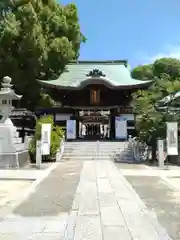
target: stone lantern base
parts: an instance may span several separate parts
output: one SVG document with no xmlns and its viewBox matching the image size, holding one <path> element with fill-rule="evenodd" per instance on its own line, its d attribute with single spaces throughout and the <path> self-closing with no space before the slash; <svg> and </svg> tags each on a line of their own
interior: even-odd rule
<svg viewBox="0 0 180 240">
<path fill-rule="evenodd" d="M 29 159 L 28 151 L 24 143 L 23 143 L 21 138 L 20 138 L 16 128 L 13 124 L 9 117 L 13 108 L 12 103 L 13 100 L 19 100 L 23 97 L 21 96 L 16 94 L 12 88 L 11 82 L 11 78 L 7 76 L 3 78 L 2 87 L 0 90 L 0 113 L 2 117 L 0 120 L 0 167 L 3 168 L 11 168 L 17 167 L 17 168 L 21 167 L 27 163 L 28 163 Z"/>
<path fill-rule="evenodd" d="M 29 165 L 29 155 L 28 150 L 24 150 L 24 151 L 12 153 L 2 154 L 0 154 L 0 168 L 22 168 L 24 166 Z"/>
<path fill-rule="evenodd" d="M 16 128 L 12 123 L 11 121 L 6 121 L 5 123 L 1 123 L 0 126 L 0 168 L 18 168 L 28 164 L 29 162 L 29 155 L 24 143 L 22 143 L 22 139 L 18 137 L 18 133 Z"/>
</svg>

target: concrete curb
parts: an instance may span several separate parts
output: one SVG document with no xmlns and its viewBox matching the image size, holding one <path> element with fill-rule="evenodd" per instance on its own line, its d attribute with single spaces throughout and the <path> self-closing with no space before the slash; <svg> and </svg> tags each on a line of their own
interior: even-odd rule
<svg viewBox="0 0 180 240">
<path fill-rule="evenodd" d="M 17 207 L 33 193 L 34 193 L 39 185 L 51 172 L 52 171 L 58 166 L 63 163 L 53 163 L 50 167 L 45 170 L 44 174 L 43 174 L 32 183 L 26 190 L 22 192 L 22 194 L 12 201 L 13 202 L 8 203 L 0 209 L 0 218 L 5 218 L 6 216 L 7 215 L 11 213 L 13 209 L 15 209 Z"/>
<path fill-rule="evenodd" d="M 167 183 L 168 186 L 169 184 L 169 187 L 176 191 L 180 191 L 180 188 L 176 187 L 168 178 L 167 176 L 161 175 L 160 174 L 160 178 Z"/>
<path fill-rule="evenodd" d="M 169 187 L 176 191 L 180 191 L 180 186 L 179 188 L 174 185 L 168 178 L 164 173 L 160 173 L 162 174 L 158 175 L 161 179 L 167 183 L 168 186 L 169 184 Z M 149 166 L 147 166 L 147 168 L 153 170 L 153 168 Z M 155 170 L 162 170 L 166 171 L 168 169 L 159 169 L 161 168 Z"/>
</svg>

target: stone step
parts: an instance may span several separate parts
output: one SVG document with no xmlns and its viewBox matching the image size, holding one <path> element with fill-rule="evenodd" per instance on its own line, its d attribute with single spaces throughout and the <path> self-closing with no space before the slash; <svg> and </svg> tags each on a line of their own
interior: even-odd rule
<svg viewBox="0 0 180 240">
<path fill-rule="evenodd" d="M 72 160 L 77 161 L 83 161 L 98 160 L 103 160 L 101 161 L 105 160 L 109 160 L 117 162 L 128 161 L 126 162 L 131 162 L 134 160 L 131 158 L 125 158 L 117 159 L 104 157 L 100 157 L 96 158 L 97 157 L 86 158 L 88 157 L 84 158 L 73 157 L 71 158 L 64 157 L 63 156 L 62 161 L 74 161 Z"/>
<path fill-rule="evenodd" d="M 125 147 L 121 146 L 115 147 L 107 147 L 103 146 L 95 147 L 86 147 L 82 146 L 74 147 L 65 146 L 66 149 L 71 149 L 69 150 L 76 149 L 88 149 L 86 150 L 91 149 L 98 149 L 96 148 L 101 149 L 130 149 L 130 147 Z"/>
<path fill-rule="evenodd" d="M 103 152 L 100 151 L 98 154 L 96 151 L 86 152 L 78 151 L 80 152 L 75 152 L 71 151 L 73 152 L 64 151 L 63 155 L 65 156 L 68 155 L 68 156 L 71 155 L 71 156 L 76 155 L 81 156 L 92 155 L 92 156 L 97 154 L 105 156 L 108 155 L 121 157 L 121 156 L 126 155 L 130 156 L 132 155 L 131 152 L 126 151 L 122 152 L 116 151 L 118 152 L 113 151 L 105 152 L 101 151 Z"/>
<path fill-rule="evenodd" d="M 132 155 L 121 155 L 123 156 L 112 155 L 108 154 L 110 155 L 102 155 L 100 154 L 96 156 L 95 154 L 93 155 L 83 155 L 85 156 L 81 155 L 63 155 L 64 158 L 94 158 L 98 157 L 105 158 L 111 158 L 116 159 L 114 158 L 119 159 L 125 158 L 129 159 L 132 158 Z"/>
<path fill-rule="evenodd" d="M 93 153 L 80 154 L 80 153 L 75 154 L 71 152 L 72 153 L 64 153 L 63 156 L 73 156 L 71 157 L 76 156 L 82 157 L 81 156 L 83 157 L 88 156 L 97 156 L 95 155 L 104 156 L 112 156 L 121 157 L 125 156 L 129 157 L 127 156 L 132 156 L 132 154 L 128 153 L 121 153 L 123 154 L 115 153 L 110 153 L 112 152 L 106 153 L 102 153 L 100 152 L 99 154 Z"/>
<path fill-rule="evenodd" d="M 106 149 L 107 148 L 111 149 L 122 148 L 127 148 L 129 147 L 125 145 L 123 146 L 124 145 L 112 146 L 106 146 L 102 145 L 96 146 L 98 145 L 90 146 L 86 146 L 82 145 L 81 147 L 81 145 L 75 146 L 64 145 L 68 148 L 73 148 L 71 149 L 79 148 L 83 149 L 81 148 L 87 149 L 98 148 L 102 148 Z"/>
<path fill-rule="evenodd" d="M 78 143 L 80 144 L 70 144 L 66 142 L 65 144 L 71 146 L 79 146 L 77 145 L 86 146 L 94 146 L 98 145 L 103 146 L 122 146 L 129 145 L 129 143 L 125 143 L 121 144 L 122 143 L 114 144 L 106 144 L 102 143 L 88 144 Z"/>
<path fill-rule="evenodd" d="M 65 143 L 67 144 L 64 145 L 71 147 L 76 147 L 80 146 L 83 147 L 81 146 L 86 147 L 94 147 L 98 146 L 111 147 L 127 146 L 129 145 L 127 144 L 116 144 L 118 145 L 109 144 L 105 145 L 107 144 L 80 144 L 82 143 L 74 145 L 70 144 Z"/>
<path fill-rule="evenodd" d="M 122 154 L 122 155 L 107 153 L 109 154 L 63 154 L 64 157 L 93 157 L 99 155 L 97 156 L 106 157 L 114 157 L 119 158 L 128 157 L 132 157 L 132 155 L 130 154 Z"/>
<path fill-rule="evenodd" d="M 66 142 L 65 145 L 64 153 L 63 154 L 62 161 L 68 161 L 73 160 L 77 161 L 100 160 L 109 160 L 119 162 L 123 162 L 121 161 L 128 162 L 132 162 L 133 160 L 131 151 L 129 147 L 128 146 L 128 142 L 98 142 L 100 143 L 94 142 Z M 97 152 L 98 150 L 98 156 L 97 154 L 96 156 Z"/>
<path fill-rule="evenodd" d="M 102 146 L 95 146 L 97 145 L 93 146 L 86 146 L 82 145 L 81 147 L 81 145 L 77 146 L 73 146 L 65 145 L 65 147 L 73 149 L 80 148 L 86 149 L 99 148 L 107 148 L 111 149 L 122 148 L 131 148 L 128 146 L 121 146 L 123 145 L 115 146 L 106 146 L 100 145 Z"/>
<path fill-rule="evenodd" d="M 81 148 L 83 147 L 73 148 L 66 147 L 64 148 L 71 151 L 74 150 L 85 150 L 83 151 L 88 150 L 86 151 L 91 150 L 98 150 L 96 149 L 103 150 L 132 150 L 129 148 L 122 147 L 114 148 L 107 148 L 103 147 L 95 148 L 96 147 L 92 148 Z"/>
<path fill-rule="evenodd" d="M 66 143 L 64 144 L 67 146 L 75 147 L 79 146 L 90 147 L 99 145 L 97 146 L 107 146 L 114 147 L 123 146 L 127 146 L 130 144 L 119 144 L 115 145 L 111 144 L 84 144 L 78 143 L 80 144 L 73 145 Z"/>
<path fill-rule="evenodd" d="M 85 156 L 87 157 L 83 156 L 85 157 L 81 156 L 62 156 L 65 158 L 74 159 L 72 158 L 77 159 L 83 159 L 88 158 L 86 159 L 97 158 L 111 159 L 116 159 L 116 157 L 112 156 L 97 156 L 96 158 L 95 154 L 94 156 Z"/>
<path fill-rule="evenodd" d="M 118 156 L 125 154 L 132 155 L 131 152 L 127 151 L 97 151 L 99 152 L 95 151 L 64 151 L 64 155 L 68 154 L 75 155 L 87 155 L 85 154 L 90 155 L 98 154 L 105 155 L 109 154 L 114 155 L 120 155 Z"/>
<path fill-rule="evenodd" d="M 124 148 L 128 148 L 128 146 L 121 146 L 123 145 L 117 146 L 95 146 L 97 145 L 93 146 L 70 146 L 68 145 L 65 147 L 75 149 L 75 148 L 79 148 L 83 149 L 81 148 L 85 149 L 100 148 L 105 148 L 103 149 L 109 148 L 109 149 Z"/>
</svg>

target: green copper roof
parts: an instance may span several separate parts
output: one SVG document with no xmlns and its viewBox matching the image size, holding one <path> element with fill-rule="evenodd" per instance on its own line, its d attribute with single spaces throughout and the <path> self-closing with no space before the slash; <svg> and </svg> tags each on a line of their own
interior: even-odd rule
<svg viewBox="0 0 180 240">
<path fill-rule="evenodd" d="M 127 61 L 79 61 L 77 62 L 72 62 L 67 65 L 66 70 L 60 75 L 58 79 L 54 80 L 45 81 L 39 80 L 40 83 L 54 87 L 65 88 L 81 88 L 85 83 L 92 84 L 98 81 L 103 81 L 111 87 L 120 87 L 135 86 L 144 85 L 152 81 L 143 81 L 132 78 L 130 72 Z"/>
</svg>

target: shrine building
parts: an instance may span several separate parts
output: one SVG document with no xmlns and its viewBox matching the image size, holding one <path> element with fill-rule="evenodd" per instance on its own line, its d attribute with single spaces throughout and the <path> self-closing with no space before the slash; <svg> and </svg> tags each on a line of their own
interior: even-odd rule
<svg viewBox="0 0 180 240">
<path fill-rule="evenodd" d="M 144 81 L 132 78 L 128 63 L 126 60 L 117 60 L 115 61 L 77 61 L 71 62 L 66 66 L 66 70 L 60 75 L 58 79 L 52 80 L 38 80 L 44 90 L 49 91 L 53 99 L 58 103 L 56 107 L 50 108 L 36 108 L 36 115 L 40 116 L 46 114 L 52 114 L 56 124 L 67 127 L 69 121 L 69 130 L 74 136 L 71 138 L 76 139 L 82 138 L 85 139 L 126 139 L 130 135 L 135 136 L 135 116 L 131 105 L 133 93 L 140 89 L 146 89 L 152 84 L 152 80 Z"/>
</svg>

